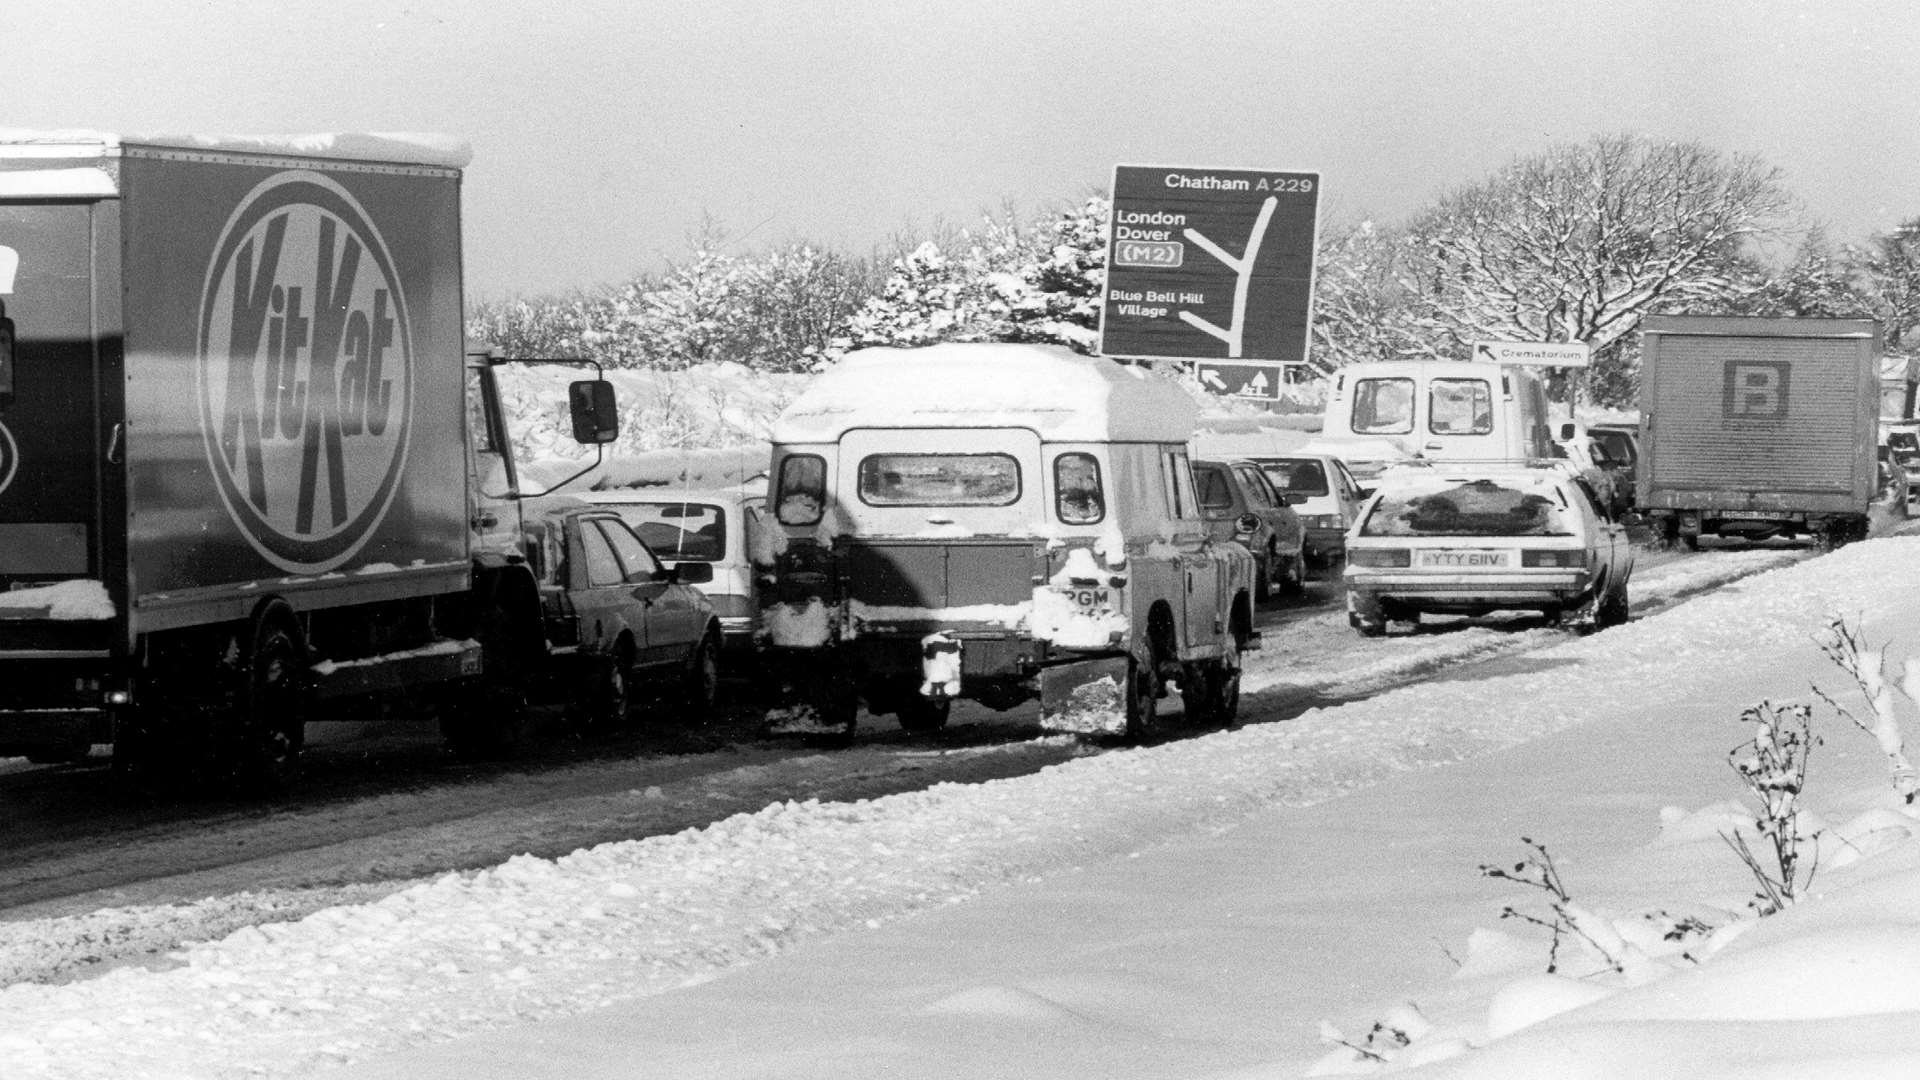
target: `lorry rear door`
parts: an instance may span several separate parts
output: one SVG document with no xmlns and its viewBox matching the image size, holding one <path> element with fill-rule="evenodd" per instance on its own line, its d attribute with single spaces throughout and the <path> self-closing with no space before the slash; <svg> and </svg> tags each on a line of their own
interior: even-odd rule
<svg viewBox="0 0 1920 1080">
<path fill-rule="evenodd" d="M 109 324 L 96 309 L 96 287 L 108 284 L 95 263 L 98 202 L 10 202 L 0 197 L 0 313 L 11 327 L 11 349 L 0 355 L 0 592 L 76 578 L 101 578 L 101 459 L 104 452 L 98 398 L 102 357 L 95 329 Z"/>
</svg>

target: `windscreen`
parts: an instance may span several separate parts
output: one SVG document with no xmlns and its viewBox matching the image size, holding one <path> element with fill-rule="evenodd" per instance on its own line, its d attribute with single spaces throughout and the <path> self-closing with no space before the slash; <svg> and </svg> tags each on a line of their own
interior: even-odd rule
<svg viewBox="0 0 1920 1080">
<path fill-rule="evenodd" d="M 1361 526 L 1360 535 L 1378 537 L 1510 537 L 1574 535 L 1567 508 L 1558 490 L 1545 487 L 1510 487 L 1491 480 L 1477 480 L 1438 490 L 1422 489 L 1417 492 L 1383 494 Z"/>
</svg>

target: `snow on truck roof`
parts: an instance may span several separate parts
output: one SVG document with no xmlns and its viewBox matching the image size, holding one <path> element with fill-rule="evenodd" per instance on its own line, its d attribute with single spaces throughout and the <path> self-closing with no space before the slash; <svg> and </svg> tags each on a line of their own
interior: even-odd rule
<svg viewBox="0 0 1920 1080">
<path fill-rule="evenodd" d="M 1181 388 L 1144 370 L 1101 357 L 1078 354 L 1063 346 L 1003 343 L 946 343 L 919 348 L 873 348 L 854 351 L 810 384 L 773 423 L 774 442 L 831 442 L 851 428 L 934 428 L 1025 427 L 1052 441 L 1186 441 L 1192 433 L 1199 409 Z"/>
<path fill-rule="evenodd" d="M 436 166 L 457 169 L 467 167 L 472 157 L 469 143 L 455 137 L 425 133 L 197 134 L 126 134 L 77 129 L 41 130 L 0 128 L 0 157 L 51 156 L 56 150 L 69 149 L 73 156 L 117 156 L 124 147 L 150 147 L 211 152 L 235 152 L 324 159 Z"/>
</svg>

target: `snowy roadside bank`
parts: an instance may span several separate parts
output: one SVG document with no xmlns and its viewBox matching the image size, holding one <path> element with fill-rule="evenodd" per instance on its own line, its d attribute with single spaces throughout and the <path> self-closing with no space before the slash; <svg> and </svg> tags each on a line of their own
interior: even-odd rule
<svg viewBox="0 0 1920 1080">
<path fill-rule="evenodd" d="M 1543 670 L 1486 683 L 1429 683 L 1337 709 L 1126 754 L 1078 760 L 1010 781 L 956 785 L 850 804 L 784 803 L 674 836 L 611 844 L 554 860 L 520 859 L 481 873 L 448 876 L 363 906 L 327 909 L 295 923 L 245 929 L 221 941 L 184 948 L 170 971 L 122 970 L 85 983 L 0 989 L 0 1050 L 17 1076 L 285 1075 L 524 1020 L 561 1016 L 703 980 L 816 937 L 861 930 L 971 897 L 984 890 L 1114 858 L 1235 821 L 1271 803 L 1311 804 L 1410 770 L 1462 759 L 1646 704 L 1621 690 L 1685 684 L 1690 670 L 1751 652 L 1799 646 L 1823 603 L 1878 612 L 1890 601 L 1885 577 L 1917 550 L 1914 540 L 1877 542 L 1758 578 L 1640 624 L 1548 649 Z"/>
</svg>

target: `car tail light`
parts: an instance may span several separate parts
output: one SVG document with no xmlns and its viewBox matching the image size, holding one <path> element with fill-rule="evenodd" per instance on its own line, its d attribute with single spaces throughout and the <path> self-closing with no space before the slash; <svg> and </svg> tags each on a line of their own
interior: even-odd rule
<svg viewBox="0 0 1920 1080">
<path fill-rule="evenodd" d="M 1521 563 L 1522 567 L 1543 568 L 1575 568 L 1584 566 L 1586 562 L 1586 554 L 1583 550 L 1569 549 L 1524 549 L 1521 553 Z"/>
<path fill-rule="evenodd" d="M 1355 566 L 1391 568 L 1405 568 L 1411 565 L 1411 549 L 1382 548 L 1349 549 L 1347 554 L 1349 565 Z"/>
</svg>

